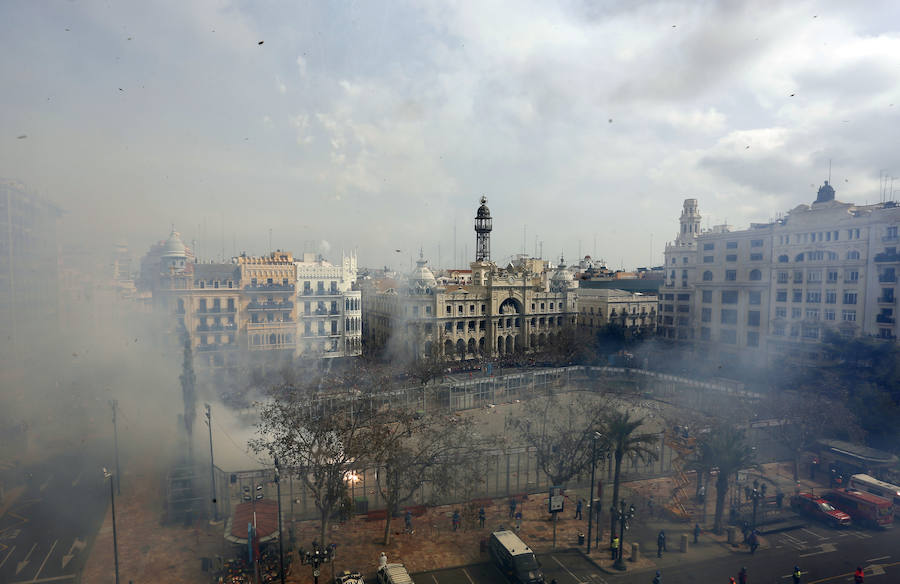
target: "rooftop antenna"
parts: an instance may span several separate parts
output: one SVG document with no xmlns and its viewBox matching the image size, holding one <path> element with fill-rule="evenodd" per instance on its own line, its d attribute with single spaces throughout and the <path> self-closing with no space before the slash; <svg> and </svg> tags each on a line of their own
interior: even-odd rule
<svg viewBox="0 0 900 584">
<path fill-rule="evenodd" d="M 831 179 L 832 161 L 833 160 L 829 159 L 829 168 L 828 179 L 829 183 L 831 183 Z"/>
<path fill-rule="evenodd" d="M 269 231 L 268 244 L 268 251 L 271 252 L 272 250 L 272 230 L 270 227 Z"/>
</svg>

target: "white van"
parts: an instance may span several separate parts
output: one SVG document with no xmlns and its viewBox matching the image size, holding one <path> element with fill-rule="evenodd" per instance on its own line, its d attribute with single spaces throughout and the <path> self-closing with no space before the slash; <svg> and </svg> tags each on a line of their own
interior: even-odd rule
<svg viewBox="0 0 900 584">
<path fill-rule="evenodd" d="M 514 584 L 544 584 L 544 578 L 537 560 L 532 550 L 513 532 L 505 530 L 492 533 L 489 540 L 489 553 L 501 572 Z"/>
<path fill-rule="evenodd" d="M 874 478 L 866 474 L 852 475 L 848 484 L 848 488 L 873 494 L 887 499 L 893 502 L 894 506 L 900 506 L 900 487 Z"/>
<path fill-rule="evenodd" d="M 377 580 L 379 584 L 415 584 L 402 563 L 388 563 L 377 570 Z"/>
</svg>

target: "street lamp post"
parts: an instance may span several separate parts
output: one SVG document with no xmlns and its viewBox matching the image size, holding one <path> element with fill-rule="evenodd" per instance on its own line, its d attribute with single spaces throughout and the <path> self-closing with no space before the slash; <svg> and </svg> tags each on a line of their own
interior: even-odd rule
<svg viewBox="0 0 900 584">
<path fill-rule="evenodd" d="M 320 575 L 320 565 L 331 560 L 333 548 L 332 546 L 327 546 L 323 549 L 320 548 L 317 542 L 313 542 L 313 550 L 304 552 L 301 548 L 300 552 L 301 562 L 313 566 L 313 572 L 314 584 L 318 584 L 318 580 Z"/>
<path fill-rule="evenodd" d="M 619 509 L 613 509 L 614 517 L 618 520 L 620 525 L 619 540 L 619 547 L 616 560 L 613 567 L 618 570 L 625 571 L 626 567 L 623 556 L 624 552 L 624 534 L 627 527 L 627 521 L 634 517 L 635 512 L 633 504 L 626 511 L 626 502 L 623 500 Z"/>
<path fill-rule="evenodd" d="M 590 554 L 591 546 L 594 504 L 595 473 L 596 459 L 596 443 L 598 438 L 602 438 L 602 434 L 595 432 L 592 438 L 591 480 L 590 484 L 589 507 L 588 511 L 589 519 L 587 538 L 587 546 L 586 550 L 588 555 Z M 599 517 L 598 519 L 598 528 L 599 526 Z"/>
<path fill-rule="evenodd" d="M 283 547 L 282 521 L 281 504 L 280 477 L 280 470 L 277 457 L 274 459 L 275 467 L 275 480 L 277 492 L 278 529 L 279 537 L 279 546 L 280 578 L 281 584 L 285 584 L 284 562 Z"/>
<path fill-rule="evenodd" d="M 751 492 L 751 497 L 753 506 L 752 511 L 752 529 L 755 530 L 756 526 L 757 510 L 760 499 L 764 499 L 766 492 L 766 485 L 764 482 L 760 487 L 758 481 L 754 480 L 754 486 Z"/>
<path fill-rule="evenodd" d="M 103 468 L 104 478 L 110 480 L 111 511 L 112 515 L 112 526 L 114 549 L 115 582 L 115 583 L 119 584 L 119 571 L 117 545 L 116 517 L 115 512 L 115 487 L 113 483 L 113 474 L 109 472 L 106 468 Z"/>
<path fill-rule="evenodd" d="M 213 447 L 211 428 L 211 408 L 209 404 L 205 404 L 205 411 L 206 421 L 209 431 L 210 455 L 210 497 L 213 510 L 213 515 L 214 521 L 218 521 L 217 501 L 215 485 L 214 460 Z"/>
<path fill-rule="evenodd" d="M 116 416 L 117 406 L 117 400 L 114 399 L 109 401 L 109 403 L 112 409 L 112 420 L 114 428 L 114 445 L 116 469 L 115 474 L 116 490 L 119 495 L 121 495 L 121 476 L 119 462 L 119 455 L 117 435 L 117 420 Z"/>
</svg>

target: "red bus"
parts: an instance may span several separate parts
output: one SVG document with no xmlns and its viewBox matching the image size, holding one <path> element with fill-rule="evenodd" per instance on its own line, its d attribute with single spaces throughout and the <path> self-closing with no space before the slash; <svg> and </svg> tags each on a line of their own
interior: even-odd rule
<svg viewBox="0 0 900 584">
<path fill-rule="evenodd" d="M 828 492 L 822 497 L 836 508 L 850 515 L 855 524 L 867 524 L 875 527 L 888 528 L 892 526 L 894 511 L 892 501 L 869 493 L 855 490 L 840 489 Z"/>
</svg>

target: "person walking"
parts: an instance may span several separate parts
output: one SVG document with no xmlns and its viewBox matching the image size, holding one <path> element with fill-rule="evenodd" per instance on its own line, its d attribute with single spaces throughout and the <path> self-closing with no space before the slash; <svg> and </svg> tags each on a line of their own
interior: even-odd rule
<svg viewBox="0 0 900 584">
<path fill-rule="evenodd" d="M 404 521 L 405 521 L 405 530 L 407 534 L 413 534 L 412 519 L 412 515 L 411 511 L 407 510 Z"/>
<path fill-rule="evenodd" d="M 521 527 L 522 519 L 522 513 L 521 509 L 516 512 L 515 517 L 515 523 L 516 527 L 515 528 L 517 532 L 520 531 Z"/>
<path fill-rule="evenodd" d="M 511 497 L 509 501 L 509 519 L 513 519 L 515 515 L 517 504 L 517 500 L 513 497 Z"/>
<path fill-rule="evenodd" d="M 729 584 L 736 584 L 735 579 L 734 577 L 729 577 Z"/>
<path fill-rule="evenodd" d="M 738 584 L 747 584 L 748 580 L 747 579 L 748 575 L 747 573 L 747 569 L 744 565 L 738 575 Z"/>
<path fill-rule="evenodd" d="M 484 507 L 481 507 L 478 514 L 480 527 L 482 530 L 485 526 L 486 515 Z"/>
<path fill-rule="evenodd" d="M 753 530 L 750 535 L 748 539 L 748 543 L 750 548 L 751 555 L 755 554 L 756 549 L 759 547 L 759 541 L 756 530 Z"/>
<path fill-rule="evenodd" d="M 459 528 L 461 520 L 460 514 L 459 514 L 458 510 L 454 510 L 452 517 L 452 523 L 453 531 L 457 531 Z"/>
<path fill-rule="evenodd" d="M 575 514 L 575 519 L 577 520 L 581 520 L 582 518 L 582 509 L 583 503 L 581 498 L 580 497 L 577 501 L 576 505 Z"/>
<path fill-rule="evenodd" d="M 694 544 L 698 544 L 698 539 L 701 532 L 702 531 L 699 525 L 699 523 L 695 523 L 694 529 L 693 530 Z"/>
<path fill-rule="evenodd" d="M 657 570 L 652 584 L 661 584 L 661 571 Z"/>
<path fill-rule="evenodd" d="M 857 566 L 857 567 L 854 573 L 854 584 L 864 584 L 864 571 L 861 566 Z"/>
<path fill-rule="evenodd" d="M 649 500 L 648 498 L 647 504 L 648 514 L 650 518 L 653 518 L 654 503 L 653 502 L 653 495 L 650 495 Z"/>
<path fill-rule="evenodd" d="M 384 568 L 387 564 L 387 557 L 385 553 L 386 552 L 381 552 L 379 559 L 379 569 Z"/>
<path fill-rule="evenodd" d="M 792 574 L 792 580 L 793 584 L 800 584 L 801 580 L 802 572 L 797 564 L 795 565 Z"/>
<path fill-rule="evenodd" d="M 611 547 L 611 559 L 616 561 L 618 554 L 619 544 L 619 540 L 618 536 L 614 536 L 612 540 Z"/>
<path fill-rule="evenodd" d="M 665 530 L 661 530 L 658 535 L 657 542 L 658 549 L 657 553 L 657 557 L 660 558 L 662 557 L 662 552 L 666 550 L 666 537 L 664 531 Z"/>
</svg>

